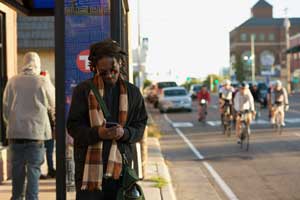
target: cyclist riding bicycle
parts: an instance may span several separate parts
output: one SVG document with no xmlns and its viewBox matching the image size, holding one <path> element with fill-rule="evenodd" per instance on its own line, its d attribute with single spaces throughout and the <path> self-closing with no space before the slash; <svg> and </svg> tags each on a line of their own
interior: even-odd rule
<svg viewBox="0 0 300 200">
<path fill-rule="evenodd" d="M 202 120 L 204 116 L 202 116 L 202 109 L 204 109 L 203 106 L 205 105 L 206 107 L 205 109 L 207 109 L 207 108 L 210 103 L 211 100 L 210 95 L 210 94 L 207 89 L 206 85 L 204 85 L 200 88 L 202 89 L 197 93 L 197 98 L 199 107 L 198 112 L 198 120 L 200 121 Z M 206 110 L 204 114 L 207 115 L 207 110 Z"/>
<path fill-rule="evenodd" d="M 240 144 L 242 139 L 241 136 L 240 132 L 242 119 L 241 118 L 243 112 L 246 116 L 245 117 L 247 125 L 248 126 L 249 126 L 253 118 L 254 115 L 255 117 L 255 111 L 254 100 L 252 95 L 249 89 L 249 85 L 245 82 L 243 82 L 240 86 L 240 88 L 234 98 L 234 109 L 235 109 L 237 113 L 236 118 L 236 129 L 237 143 Z"/>
<path fill-rule="evenodd" d="M 231 81 L 229 80 L 225 80 L 222 88 L 220 88 L 219 93 L 219 100 L 220 110 L 219 110 L 221 117 L 221 121 L 223 125 L 223 120 L 224 116 L 225 106 L 229 106 L 230 114 L 232 118 L 232 111 L 233 97 L 234 89 L 231 85 Z"/>
<path fill-rule="evenodd" d="M 272 111 L 271 120 L 272 125 L 275 125 L 275 116 L 278 114 L 280 114 L 280 121 L 282 126 L 285 126 L 284 117 L 285 119 L 285 111 L 288 111 L 289 108 L 288 95 L 286 90 L 282 85 L 281 81 L 277 80 L 275 83 L 275 86 L 271 94 Z"/>
<path fill-rule="evenodd" d="M 259 90 L 257 82 L 254 82 L 252 85 L 252 87 L 250 89 L 252 95 L 254 99 L 255 109 L 257 112 L 257 113 L 256 120 L 258 116 L 259 118 L 260 116 L 260 109 L 263 102 L 263 100 L 261 96 L 260 89 Z"/>
</svg>

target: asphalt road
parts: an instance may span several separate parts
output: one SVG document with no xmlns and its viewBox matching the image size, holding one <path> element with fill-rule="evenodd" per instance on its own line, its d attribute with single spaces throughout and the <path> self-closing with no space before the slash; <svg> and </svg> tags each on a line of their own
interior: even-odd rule
<svg viewBox="0 0 300 200">
<path fill-rule="evenodd" d="M 213 102 L 209 109 L 208 119 L 206 124 L 199 123 L 197 120 L 197 108 L 195 102 L 193 112 L 189 113 L 181 112 L 161 114 L 151 106 L 147 108 L 153 119 L 159 125 L 163 133 L 161 140 L 162 150 L 169 166 L 174 184 L 177 197 L 180 200 L 212 199 L 279 200 L 292 200 L 300 199 L 300 95 L 295 95 L 290 98 L 290 110 L 286 115 L 286 126 L 282 135 L 279 135 L 272 130 L 269 123 L 266 110 L 262 110 L 262 117 L 251 125 L 252 132 L 250 149 L 248 152 L 237 145 L 234 134 L 229 138 L 221 134 L 221 130 L 218 111 L 216 105 L 216 97 L 213 98 Z"/>
</svg>

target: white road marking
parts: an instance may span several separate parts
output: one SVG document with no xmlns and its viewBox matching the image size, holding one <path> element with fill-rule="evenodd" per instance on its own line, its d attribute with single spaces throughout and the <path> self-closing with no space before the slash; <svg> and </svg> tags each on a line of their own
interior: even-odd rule
<svg viewBox="0 0 300 200">
<path fill-rule="evenodd" d="M 181 128 L 189 127 L 193 127 L 194 126 L 193 123 L 189 122 L 173 122 L 172 125 L 174 128 L 178 128 L 183 127 Z"/>
<path fill-rule="evenodd" d="M 296 133 L 293 135 L 300 137 L 300 133 Z"/>
<path fill-rule="evenodd" d="M 212 105 L 211 107 L 215 109 L 218 109 L 220 107 L 217 105 Z"/>
<path fill-rule="evenodd" d="M 300 123 L 300 118 L 287 118 L 286 117 L 285 122 L 290 123 Z"/>
<path fill-rule="evenodd" d="M 254 120 L 250 123 L 253 124 L 270 124 L 270 122 L 266 120 L 258 119 L 259 120 Z"/>
<path fill-rule="evenodd" d="M 221 121 L 207 121 L 206 123 L 211 126 L 220 126 L 221 125 Z"/>
<path fill-rule="evenodd" d="M 218 174 L 213 168 L 210 164 L 205 161 L 203 163 L 206 168 L 210 173 L 216 182 L 230 200 L 238 200 L 238 198 L 237 197 L 225 182 Z M 177 133 L 186 143 L 199 160 L 203 160 L 204 158 L 204 157 L 195 147 L 189 140 L 181 131 L 179 128 L 175 128 L 175 130 Z M 164 118 L 171 124 L 172 124 L 172 121 L 170 120 L 166 114 L 164 114 Z"/>
<path fill-rule="evenodd" d="M 263 125 L 270 124 L 270 121 L 261 119 L 257 119 L 259 120 L 254 120 L 250 123 L 253 125 Z M 286 117 L 285 122 L 291 124 L 300 123 L 300 118 L 287 118 Z M 207 121 L 206 123 L 211 126 L 219 126 L 221 125 L 221 121 L 219 120 L 215 121 Z"/>
</svg>

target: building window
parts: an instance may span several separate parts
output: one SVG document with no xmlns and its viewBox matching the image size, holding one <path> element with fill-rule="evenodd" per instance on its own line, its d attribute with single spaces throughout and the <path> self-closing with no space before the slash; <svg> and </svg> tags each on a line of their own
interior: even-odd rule
<svg viewBox="0 0 300 200">
<path fill-rule="evenodd" d="M 298 55 L 299 54 L 295 53 L 292 55 L 294 56 L 294 60 L 297 60 L 298 59 Z"/>
<path fill-rule="evenodd" d="M 240 36 L 241 41 L 247 41 L 247 33 L 242 33 Z"/>
<path fill-rule="evenodd" d="M 265 34 L 261 33 L 259 35 L 259 39 L 260 41 L 264 41 L 265 39 Z"/>
<path fill-rule="evenodd" d="M 274 41 L 275 39 L 275 34 L 274 33 L 270 33 L 269 35 L 269 39 L 268 37 L 269 41 Z"/>
</svg>

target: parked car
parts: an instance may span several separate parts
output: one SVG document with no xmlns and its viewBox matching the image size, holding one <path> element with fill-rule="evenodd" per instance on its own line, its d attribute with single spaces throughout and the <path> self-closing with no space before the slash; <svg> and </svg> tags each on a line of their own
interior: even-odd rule
<svg viewBox="0 0 300 200">
<path fill-rule="evenodd" d="M 154 87 L 152 95 L 152 102 L 155 108 L 158 108 L 158 101 L 159 97 L 162 93 L 163 88 L 172 87 L 177 87 L 177 83 L 173 81 L 170 81 L 166 82 L 157 82 L 154 86 Z"/>
<path fill-rule="evenodd" d="M 162 89 L 162 94 L 159 96 L 158 107 L 161 113 L 167 112 L 171 110 L 185 110 L 189 112 L 193 111 L 192 110 L 192 100 L 186 89 L 183 87 L 170 87 Z"/>
<path fill-rule="evenodd" d="M 189 94 L 191 95 L 192 99 L 196 99 L 197 98 L 197 94 L 201 89 L 202 85 L 200 84 L 192 84 L 190 88 Z"/>
</svg>

